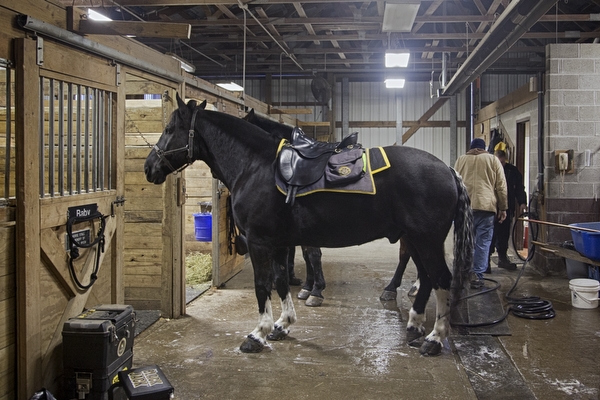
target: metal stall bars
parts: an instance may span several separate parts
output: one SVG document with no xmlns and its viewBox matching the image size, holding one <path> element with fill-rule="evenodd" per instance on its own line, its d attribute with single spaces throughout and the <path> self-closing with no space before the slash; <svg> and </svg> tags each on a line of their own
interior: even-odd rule
<svg viewBox="0 0 600 400">
<path fill-rule="evenodd" d="M 40 77 L 41 104 L 39 141 L 40 149 L 40 197 L 44 198 L 95 192 L 113 189 L 111 152 L 113 128 L 113 93 L 100 89 L 50 78 Z"/>
</svg>

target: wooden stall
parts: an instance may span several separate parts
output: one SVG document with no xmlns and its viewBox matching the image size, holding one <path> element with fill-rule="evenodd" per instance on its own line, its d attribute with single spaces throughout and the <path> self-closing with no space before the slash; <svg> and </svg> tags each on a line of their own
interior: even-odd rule
<svg viewBox="0 0 600 400">
<path fill-rule="evenodd" d="M 0 361 L 0 400 L 15 398 L 16 340 L 16 289 L 15 234 L 15 161 L 14 128 L 14 71 L 4 62 L 0 66 Z"/>
<path fill-rule="evenodd" d="M 243 265 L 244 257 L 230 252 L 226 240 L 225 206 L 228 192 L 215 181 L 206 165 L 200 161 L 184 173 L 172 176 L 162 185 L 153 185 L 144 180 L 143 163 L 149 151 L 148 143 L 155 143 L 176 104 L 176 92 L 200 101 L 206 99 L 213 109 L 242 117 L 250 107 L 267 114 L 267 106 L 249 97 L 243 100 L 206 82 L 182 73 L 178 62 L 125 37 L 89 35 L 85 39 L 110 47 L 117 56 L 125 53 L 153 67 L 152 71 L 104 56 L 91 49 L 80 49 L 49 36 L 41 42 L 16 26 L 16 15 L 26 14 L 62 29 L 66 28 L 67 8 L 51 3 L 11 2 L 0 7 L 0 59 L 9 60 L 14 72 L 14 96 L 9 107 L 0 108 L 0 163 L 0 176 L 6 177 L 7 165 L 11 173 L 7 181 L 12 190 L 0 204 L 0 400 L 28 398 L 41 387 L 46 387 L 60 396 L 62 368 L 62 330 L 64 322 L 89 307 L 105 303 L 130 304 L 139 309 L 159 309 L 165 317 L 176 317 L 185 313 L 185 285 L 184 260 L 187 247 L 213 253 L 214 284 L 218 286 L 237 273 Z M 67 236 L 68 212 L 86 206 L 96 207 L 104 222 L 104 252 L 95 247 L 80 250 L 79 258 L 73 259 L 73 274 Z M 200 244 L 193 239 L 192 213 L 197 212 L 199 201 L 213 201 L 213 242 Z M 73 230 L 93 240 L 102 228 L 99 220 L 73 221 Z M 7 147 L 5 130 L 7 109 L 11 109 L 13 140 Z M 73 275 L 86 287 L 95 268 L 98 277 L 90 288 L 77 287 Z M 157 99 L 144 100 L 144 95 L 160 95 Z"/>
</svg>

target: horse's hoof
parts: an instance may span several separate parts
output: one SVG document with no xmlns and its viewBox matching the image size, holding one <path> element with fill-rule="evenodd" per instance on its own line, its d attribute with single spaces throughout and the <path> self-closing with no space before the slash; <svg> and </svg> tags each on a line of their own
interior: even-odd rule
<svg viewBox="0 0 600 400">
<path fill-rule="evenodd" d="M 324 298 L 310 295 L 306 301 L 306 306 L 313 307 L 317 307 L 321 306 L 324 300 Z"/>
<path fill-rule="evenodd" d="M 411 328 L 407 328 L 407 333 L 406 338 L 407 342 L 410 347 L 421 347 L 423 343 L 424 335 L 424 331 L 414 327 L 409 327 Z"/>
<path fill-rule="evenodd" d="M 244 353 L 257 353 L 261 352 L 264 348 L 264 345 L 258 340 L 252 337 L 248 336 L 242 344 L 241 343 L 240 350 Z"/>
<path fill-rule="evenodd" d="M 282 327 L 278 326 L 277 325 L 267 337 L 268 340 L 273 341 L 279 341 L 284 339 L 287 337 L 288 333 L 284 331 Z"/>
<path fill-rule="evenodd" d="M 407 296 L 411 297 L 415 297 L 417 295 L 418 291 L 418 287 L 416 286 L 412 286 L 407 294 Z"/>
<path fill-rule="evenodd" d="M 380 297 L 380 300 L 383 301 L 389 301 L 396 300 L 397 298 L 397 293 L 396 291 L 392 291 L 384 290 Z"/>
<path fill-rule="evenodd" d="M 443 345 L 439 342 L 435 341 L 425 340 L 420 348 L 420 354 L 424 355 L 425 356 L 437 356 L 441 354 L 442 346 Z"/>
<path fill-rule="evenodd" d="M 301 300 L 305 300 L 309 298 L 311 292 L 310 291 L 305 289 L 301 289 L 297 295 L 297 298 Z"/>
</svg>

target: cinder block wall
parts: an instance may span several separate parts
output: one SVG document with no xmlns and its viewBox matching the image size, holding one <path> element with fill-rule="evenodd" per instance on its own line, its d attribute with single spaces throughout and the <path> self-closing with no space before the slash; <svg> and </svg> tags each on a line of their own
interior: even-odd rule
<svg viewBox="0 0 600 400">
<path fill-rule="evenodd" d="M 554 44 L 546 46 L 545 114 L 545 180 L 546 184 L 545 217 L 547 221 L 565 224 L 600 220 L 600 154 L 600 44 Z M 574 172 L 562 175 L 555 170 L 555 150 L 574 150 Z M 546 227 L 546 241 L 554 243 L 571 240 L 570 230 L 561 228 Z M 555 257 L 550 257 L 535 264 L 549 272 L 564 272 L 563 260 Z M 585 149 L 591 150 L 591 166 L 585 166 Z"/>
</svg>

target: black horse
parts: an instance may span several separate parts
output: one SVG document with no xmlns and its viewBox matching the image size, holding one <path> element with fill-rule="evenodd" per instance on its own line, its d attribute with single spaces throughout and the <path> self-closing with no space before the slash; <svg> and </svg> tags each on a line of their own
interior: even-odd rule
<svg viewBox="0 0 600 400">
<path fill-rule="evenodd" d="M 297 297 L 306 301 L 306 305 L 311 306 L 320 306 L 324 299 L 322 292 L 325 289 L 326 285 L 322 268 L 321 257 L 322 253 L 319 247 L 302 246 L 302 254 L 306 264 L 306 279 Z M 380 299 L 384 301 L 396 300 L 397 296 L 397 289 L 401 284 L 403 275 L 410 259 L 409 247 L 409 243 L 401 237 L 400 242 L 399 263 L 392 279 L 381 294 Z M 288 141 L 292 139 L 292 132 L 294 128 L 288 125 L 260 116 L 252 108 L 243 119 L 259 127 L 268 132 Z M 289 262 L 292 263 L 288 268 L 293 268 L 293 254 L 295 253 L 295 247 L 291 247 L 290 250 Z M 418 290 L 418 286 L 414 286 L 412 291 Z"/>
<path fill-rule="evenodd" d="M 306 264 L 306 278 L 303 285 L 297 296 L 300 300 L 305 300 L 305 305 L 314 307 L 321 305 L 324 299 L 322 292 L 325 288 L 326 284 L 323 273 L 321 259 L 322 253 L 320 247 L 305 246 L 301 246 L 303 258 Z M 287 125 L 276 122 L 259 116 L 252 109 L 243 119 L 282 139 L 291 140 L 292 132 L 293 128 Z M 288 248 L 288 269 L 293 269 L 295 247 Z"/>
<path fill-rule="evenodd" d="M 449 328 L 448 320 L 451 307 L 456 303 L 471 268 L 473 251 L 472 214 L 468 195 L 459 175 L 430 153 L 403 146 L 384 147 L 392 167 L 373 176 L 377 194 L 347 194 L 320 192 L 296 198 L 294 206 L 285 203 L 285 197 L 275 186 L 275 159 L 281 139 L 242 119 L 222 113 L 204 110 L 191 101 L 186 105 L 177 95 L 178 105 L 159 140 L 145 160 L 145 173 L 148 181 L 161 185 L 169 174 L 184 168 L 198 159 L 205 161 L 214 173 L 230 190 L 235 221 L 246 237 L 254 272 L 254 281 L 260 321 L 239 348 L 244 352 L 260 352 L 268 339 L 284 339 L 297 318 L 287 280 L 286 259 L 289 247 L 299 245 L 318 247 L 347 247 L 386 237 L 392 244 L 404 236 L 412 248 L 411 254 L 418 268 L 421 284 L 417 298 L 410 311 L 407 326 L 407 341 L 424 336 L 425 304 L 417 301 L 421 297 L 428 297 L 433 287 L 436 297 L 436 319 L 432 331 L 424 339 L 419 352 L 426 355 L 439 355 Z M 453 274 L 449 269 L 444 258 L 444 242 L 453 222 L 455 243 Z M 282 307 L 281 317 L 273 323 L 271 293 L 274 279 Z"/>
</svg>

